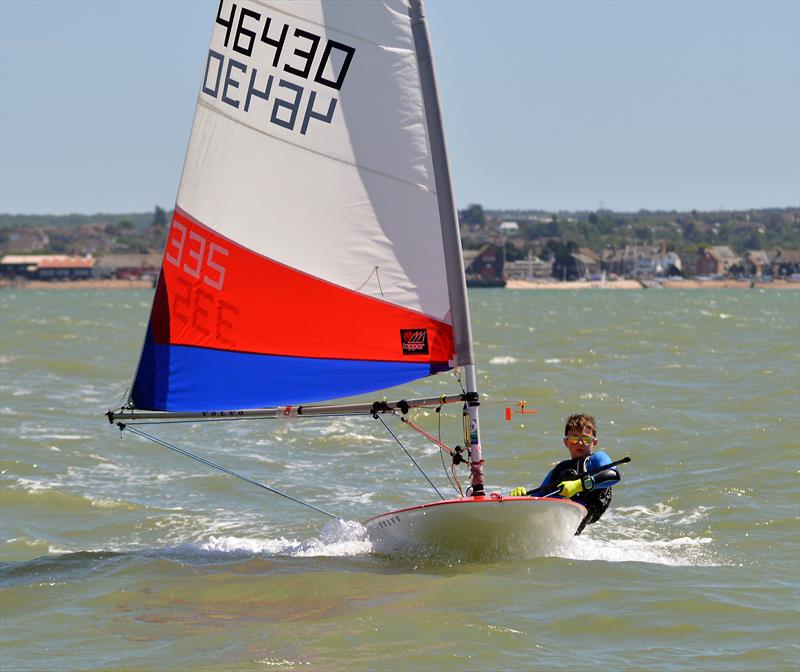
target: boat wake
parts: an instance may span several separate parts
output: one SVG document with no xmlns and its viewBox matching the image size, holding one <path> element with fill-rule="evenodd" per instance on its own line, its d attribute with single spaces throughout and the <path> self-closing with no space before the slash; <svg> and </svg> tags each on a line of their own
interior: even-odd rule
<svg viewBox="0 0 800 672">
<path fill-rule="evenodd" d="M 354 521 L 337 520 L 329 523 L 324 527 L 319 536 L 306 540 L 287 539 L 283 537 L 260 539 L 231 536 L 211 536 L 207 540 L 196 543 L 182 544 L 172 550 L 182 553 L 187 552 L 252 556 L 325 557 L 345 557 L 370 554 L 373 544 L 365 537 L 366 530 L 361 524 Z"/>
<path fill-rule="evenodd" d="M 694 524 L 707 518 L 707 507 L 700 507 L 690 512 L 678 510 L 664 504 L 656 504 L 651 507 L 619 507 L 605 516 L 597 525 L 588 527 L 582 535 L 576 538 L 566 547 L 557 553 L 557 557 L 575 560 L 617 562 L 638 562 L 674 566 L 721 566 L 728 563 L 715 552 L 712 537 L 698 535 L 693 530 Z"/>
<path fill-rule="evenodd" d="M 304 541 L 281 538 L 258 539 L 250 537 L 224 536 L 211 536 L 202 541 L 181 543 L 159 548 L 122 548 L 87 550 L 72 550 L 50 547 L 49 554 L 25 561 L 0 562 L 0 587 L 6 587 L 46 576 L 49 581 L 66 581 L 88 568 L 96 571 L 103 567 L 112 568 L 132 562 L 159 560 L 191 564 L 222 564 L 255 558 L 311 558 L 367 556 L 371 553 L 372 545 L 366 538 L 364 526 L 354 521 L 332 521 L 322 530 L 319 536 Z"/>
<path fill-rule="evenodd" d="M 634 562 L 673 566 L 720 566 L 728 564 L 718 553 L 710 536 L 698 534 L 691 529 L 707 517 L 707 509 L 702 506 L 691 512 L 679 511 L 661 503 L 650 507 L 620 507 L 606 515 L 598 525 L 589 527 L 581 536 L 575 537 L 565 546 L 557 549 L 549 556 L 578 561 Z M 375 552 L 363 525 L 354 521 L 332 521 L 325 526 L 318 536 L 303 540 L 282 537 L 260 538 L 225 535 L 213 535 L 202 541 L 181 544 L 168 549 L 168 553 L 183 556 L 205 556 L 208 560 L 218 555 L 226 558 L 251 557 L 294 557 L 298 558 L 367 556 Z"/>
<path fill-rule="evenodd" d="M 140 544 L 100 550 L 74 550 L 50 547 L 48 555 L 28 561 L 0 564 L 0 585 L 25 580 L 29 574 L 38 576 L 43 572 L 54 575 L 69 575 L 81 566 L 123 562 L 127 559 L 150 558 L 200 564 L 233 562 L 255 558 L 351 558 L 372 556 L 375 551 L 364 526 L 355 521 L 336 520 L 327 524 L 318 535 L 307 539 L 243 536 L 215 534 L 210 530 L 191 541 L 185 540 L 159 548 L 142 548 Z M 656 504 L 651 507 L 619 507 L 607 514 L 601 522 L 586 529 L 581 536 L 572 538 L 568 544 L 543 555 L 577 561 L 632 562 L 671 566 L 724 566 L 732 563 L 721 556 L 711 537 L 696 532 L 697 523 L 704 527 L 708 509 L 702 506 L 688 513 L 662 504 Z M 434 564 L 451 564 L 450 558 L 427 558 Z"/>
</svg>

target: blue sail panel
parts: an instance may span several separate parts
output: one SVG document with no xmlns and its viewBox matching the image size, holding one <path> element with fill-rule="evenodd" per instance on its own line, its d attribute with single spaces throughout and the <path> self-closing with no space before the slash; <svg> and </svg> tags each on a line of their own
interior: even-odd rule
<svg viewBox="0 0 800 672">
<path fill-rule="evenodd" d="M 444 367 L 423 363 L 390 362 L 289 357 L 235 352 L 155 343 L 149 329 L 131 397 L 137 409 L 148 410 L 194 412 L 229 410 L 302 404 L 346 397 L 402 384 L 441 371 Z"/>
</svg>

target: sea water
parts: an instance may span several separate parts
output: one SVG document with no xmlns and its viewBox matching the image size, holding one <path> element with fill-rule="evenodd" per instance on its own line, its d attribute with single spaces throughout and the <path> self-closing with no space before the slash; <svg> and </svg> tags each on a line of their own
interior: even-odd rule
<svg viewBox="0 0 800 672">
<path fill-rule="evenodd" d="M 374 556 L 358 522 L 380 512 L 438 498 L 378 420 L 349 418 L 228 422 L 143 427 L 146 431 L 351 521 L 339 523 L 112 427 L 102 414 L 123 399 L 139 354 L 152 294 L 143 290 L 10 290 L 0 292 L 0 385 L 1 471 L 0 667 L 4 670 L 268 670 L 548 670 L 555 669 L 680 670 L 795 670 L 800 662 L 800 498 L 798 486 L 800 431 L 800 292 L 792 290 L 474 290 L 470 294 L 481 400 L 482 439 L 489 490 L 506 493 L 518 485 L 533 486 L 566 452 L 561 441 L 565 417 L 586 411 L 597 417 L 600 446 L 615 459 L 631 455 L 608 514 L 568 546 L 545 557 L 492 564 L 415 563 Z M 452 494 L 436 447 L 391 420 L 390 425 L 444 495 Z M 414 420 L 451 445 L 461 442 L 459 409 L 452 405 L 441 412 L 417 411 Z M 388 398 L 453 393 L 459 385 L 449 374 L 389 392 Z"/>
</svg>

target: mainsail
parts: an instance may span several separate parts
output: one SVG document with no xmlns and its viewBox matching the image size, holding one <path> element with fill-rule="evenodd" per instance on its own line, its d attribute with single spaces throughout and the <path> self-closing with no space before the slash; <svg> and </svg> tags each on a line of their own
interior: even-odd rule
<svg viewBox="0 0 800 672">
<path fill-rule="evenodd" d="M 179 191 L 142 352 L 127 408 L 172 412 L 256 408 L 330 400 L 390 387 L 458 366 L 468 366 L 468 391 L 474 391 L 473 356 L 461 250 L 424 14 L 419 0 L 269 2 L 221 0 L 217 11 Z"/>
</svg>

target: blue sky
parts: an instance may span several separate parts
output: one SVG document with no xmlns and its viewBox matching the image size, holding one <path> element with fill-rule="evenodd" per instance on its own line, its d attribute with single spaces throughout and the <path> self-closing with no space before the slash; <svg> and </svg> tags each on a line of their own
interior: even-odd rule
<svg viewBox="0 0 800 672">
<path fill-rule="evenodd" d="M 559 2 L 430 0 L 426 3 L 437 68 L 457 204 L 482 203 L 486 208 L 586 209 L 699 209 L 800 206 L 800 0 Z M 103 1 L 0 0 L 0 211 L 12 213 L 130 212 L 173 207 L 217 0 Z"/>
</svg>

